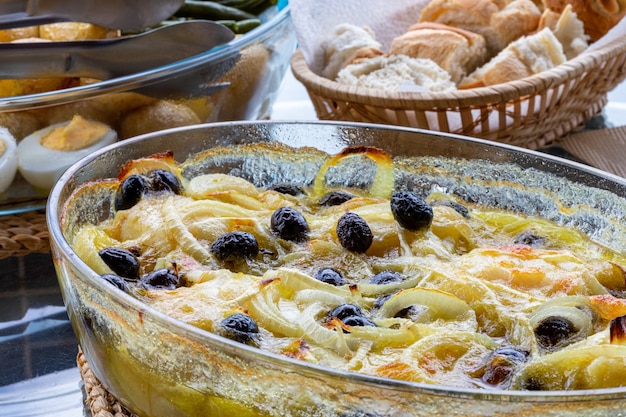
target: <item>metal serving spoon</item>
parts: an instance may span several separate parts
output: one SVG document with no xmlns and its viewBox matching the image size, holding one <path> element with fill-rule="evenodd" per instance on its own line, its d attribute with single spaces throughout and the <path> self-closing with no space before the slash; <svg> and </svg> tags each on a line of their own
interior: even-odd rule
<svg viewBox="0 0 626 417">
<path fill-rule="evenodd" d="M 170 17 L 183 5 L 184 0 L 43 0 L 0 0 L 0 29 L 39 25 L 49 23 L 65 21 L 92 23 L 108 28 L 129 31 L 143 30 L 153 26 Z"/>
<path fill-rule="evenodd" d="M 59 42 L 32 42 L 0 43 L 0 79 L 48 78 L 53 77 L 82 77 L 103 80 L 125 76 L 151 70 L 207 51 L 217 46 L 225 44 L 235 38 L 235 34 L 228 28 L 216 22 L 204 20 L 192 20 L 165 26 L 136 35 L 113 39 Z M 214 64 L 201 64 L 192 69 L 185 69 L 166 81 L 141 88 L 142 92 L 158 98 L 177 98 L 195 96 L 210 95 L 228 86 L 228 84 L 209 84 L 228 72 L 240 57 L 235 53 L 233 57 Z"/>
<path fill-rule="evenodd" d="M 0 79 L 46 78 L 53 77 L 83 77 L 104 80 L 137 73 L 148 70 L 202 53 L 232 40 L 235 36 L 231 30 L 220 24 L 204 20 L 193 20 L 168 25 L 136 35 L 110 39 L 77 41 L 0 43 Z"/>
</svg>

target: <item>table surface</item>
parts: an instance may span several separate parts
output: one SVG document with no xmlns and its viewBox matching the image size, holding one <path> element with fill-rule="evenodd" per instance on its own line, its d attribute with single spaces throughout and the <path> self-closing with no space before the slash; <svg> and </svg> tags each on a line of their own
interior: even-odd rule
<svg viewBox="0 0 626 417">
<path fill-rule="evenodd" d="M 78 417 L 91 416 L 85 404 L 82 383 L 76 363 L 78 345 L 64 308 L 50 254 L 44 253 L 4 259 L 0 261 L 0 321 L 0 416 L 13 417 Z M 315 112 L 303 86 L 289 72 L 284 80 L 279 98 L 273 109 L 272 120 L 307 120 L 316 119 Z M 604 119 L 609 126 L 626 125 L 626 82 L 609 94 L 609 102 L 604 111 Z"/>
</svg>

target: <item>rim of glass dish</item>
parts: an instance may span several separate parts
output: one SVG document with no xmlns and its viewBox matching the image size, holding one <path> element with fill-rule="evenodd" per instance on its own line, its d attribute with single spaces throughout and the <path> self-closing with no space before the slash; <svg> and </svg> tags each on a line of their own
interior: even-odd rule
<svg viewBox="0 0 626 417">
<path fill-rule="evenodd" d="M 278 12 L 258 27 L 224 45 L 216 47 L 204 53 L 139 73 L 66 89 L 34 94 L 0 98 L 0 112 L 24 110 L 31 108 L 73 102 L 103 94 L 130 90 L 148 85 L 179 72 L 187 70 L 210 61 L 218 62 L 222 59 L 238 52 L 245 46 L 254 42 L 275 30 L 290 17 L 289 7 L 286 1 L 280 0 L 276 6 Z"/>
<path fill-rule="evenodd" d="M 75 173 L 100 155 L 118 147 L 125 146 L 129 143 L 142 141 L 158 135 L 166 135 L 180 131 L 211 129 L 215 128 L 257 125 L 278 125 L 285 124 L 318 126 L 323 125 L 363 129 L 379 129 L 442 136 L 449 139 L 472 143 L 473 142 L 513 153 L 527 154 L 545 161 L 551 161 L 613 181 L 626 186 L 626 180 L 610 173 L 556 156 L 493 141 L 441 132 L 433 132 L 415 128 L 370 123 L 314 120 L 308 121 L 282 121 L 265 120 L 261 121 L 229 121 L 172 128 L 157 132 L 152 132 L 110 145 L 97 151 L 77 162 L 65 172 L 50 193 L 47 204 L 46 218 L 51 240 L 63 254 L 82 275 L 88 278 L 91 284 L 117 302 L 152 316 L 164 325 L 197 339 L 207 339 L 215 347 L 224 347 L 231 351 L 239 351 L 252 358 L 268 363 L 283 365 L 296 372 L 315 372 L 325 376 L 343 379 L 373 387 L 399 390 L 440 397 L 451 396 L 476 400 L 499 401 L 509 403 L 524 401 L 535 404 L 563 401 L 574 403 L 588 401 L 601 401 L 626 399 L 626 387 L 580 390 L 530 391 L 514 390 L 491 390 L 438 385 L 398 380 L 353 372 L 306 362 L 245 345 L 220 336 L 174 318 L 124 292 L 117 291 L 103 280 L 74 252 L 61 231 L 59 219 L 59 198 L 62 191 Z"/>
</svg>

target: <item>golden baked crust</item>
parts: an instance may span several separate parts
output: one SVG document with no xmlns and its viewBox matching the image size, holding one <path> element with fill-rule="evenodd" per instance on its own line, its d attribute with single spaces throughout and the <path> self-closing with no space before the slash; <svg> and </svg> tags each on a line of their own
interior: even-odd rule
<svg viewBox="0 0 626 417">
<path fill-rule="evenodd" d="M 544 0 L 545 7 L 561 14 L 568 4 L 571 5 L 573 10 L 584 23 L 585 31 L 590 37 L 592 42 L 601 38 L 626 15 L 626 2 L 622 0 Z"/>
<path fill-rule="evenodd" d="M 514 0 L 510 2 L 502 0 L 482 0 L 478 1 L 462 0 L 433 0 L 422 10 L 419 20 L 421 22 L 435 22 L 457 27 L 480 34 L 485 38 L 490 55 L 493 56 L 511 42 L 520 37 L 528 34 L 535 30 L 541 16 L 541 12 L 531 0 Z"/>
<path fill-rule="evenodd" d="M 453 82 L 458 83 L 465 76 L 486 62 L 488 56 L 485 41 L 481 35 L 458 28 L 446 25 L 429 22 L 414 24 L 403 34 L 395 38 L 392 42 L 389 53 L 392 55 L 401 54 L 416 58 L 431 59 L 450 74 Z"/>
</svg>

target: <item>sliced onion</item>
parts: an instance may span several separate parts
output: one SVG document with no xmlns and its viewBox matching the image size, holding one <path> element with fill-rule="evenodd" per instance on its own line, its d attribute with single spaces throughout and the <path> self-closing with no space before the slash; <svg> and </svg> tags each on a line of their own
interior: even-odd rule
<svg viewBox="0 0 626 417">
<path fill-rule="evenodd" d="M 400 291 L 392 296 L 382 305 L 377 314 L 379 317 L 393 317 L 400 311 L 412 305 L 418 305 L 427 307 L 430 311 L 430 318 L 435 319 L 440 318 L 446 320 L 453 320 L 465 317 L 469 313 L 470 309 L 467 303 L 454 295 L 437 289 L 425 288 L 418 287 Z"/>
<path fill-rule="evenodd" d="M 259 193 L 255 186 L 245 179 L 239 177 L 223 174 L 215 173 L 211 174 L 199 175 L 190 180 L 186 190 L 187 194 L 196 199 L 204 199 L 214 194 L 234 190 L 241 194 L 253 197 L 257 197 Z"/>
<path fill-rule="evenodd" d="M 92 269 L 99 274 L 112 273 L 111 269 L 106 265 L 98 253 L 101 250 L 107 247 L 120 247 L 121 243 L 110 237 L 99 228 L 93 225 L 82 227 L 74 238 L 73 245 L 78 256 Z"/>
<path fill-rule="evenodd" d="M 597 345 L 595 346 L 584 346 L 580 348 L 569 348 L 539 357 L 526 365 L 520 374 L 516 375 L 511 388 L 521 390 L 529 389 L 552 390 L 578 390 L 608 388 L 626 386 L 626 381 L 623 377 L 626 373 L 626 346 L 616 345 Z"/>
<path fill-rule="evenodd" d="M 548 301 L 542 305 L 529 316 L 529 323 L 536 333 L 537 328 L 543 321 L 553 317 L 562 319 L 570 322 L 574 327 L 576 331 L 562 340 L 551 346 L 540 346 L 548 351 L 554 351 L 581 340 L 591 335 L 594 331 L 594 322 L 596 318 L 593 310 L 585 297 L 573 296 Z"/>
<path fill-rule="evenodd" d="M 347 302 L 345 297 L 341 295 L 330 293 L 323 290 L 315 289 L 301 289 L 303 290 L 298 290 L 294 297 L 294 301 L 308 305 L 314 302 L 319 302 L 326 305 L 336 306 Z"/>
<path fill-rule="evenodd" d="M 335 286 L 316 279 L 313 277 L 296 269 L 288 268 L 279 268 L 272 272 L 271 275 L 280 279 L 283 285 L 293 291 L 301 291 L 307 289 L 314 289 L 333 295 L 347 299 L 351 297 L 353 293 L 348 286 Z"/>
<path fill-rule="evenodd" d="M 233 217 L 250 218 L 255 217 L 255 213 L 247 209 L 229 203 L 211 199 L 204 200 L 198 200 L 186 205 L 185 210 L 181 215 L 185 222 L 192 222 L 197 219 L 209 217 L 224 217 L 229 218 Z"/>
<path fill-rule="evenodd" d="M 375 297 L 380 295 L 394 292 L 400 290 L 411 289 L 415 287 L 424 277 L 428 275 L 428 272 L 424 273 L 421 271 L 416 271 L 414 275 L 405 278 L 401 281 L 387 284 L 374 284 L 362 283 L 358 284 L 359 290 L 363 296 L 370 297 Z"/>
<path fill-rule="evenodd" d="M 368 353 L 371 351 L 374 344 L 372 341 L 362 340 L 359 344 L 356 351 L 352 357 L 346 365 L 346 369 L 356 370 L 361 369 L 364 365 L 366 361 Z"/>
<path fill-rule="evenodd" d="M 468 370 L 475 369 L 484 359 L 488 354 L 499 346 L 494 340 L 489 337 L 479 333 L 459 331 L 450 331 L 446 332 L 438 332 L 420 339 L 402 351 L 397 361 L 410 371 L 413 379 L 421 380 L 425 375 L 429 376 L 427 382 L 453 386 L 460 386 L 473 387 L 474 381 L 467 377 Z"/>
<path fill-rule="evenodd" d="M 184 252 L 190 255 L 199 262 L 203 262 L 210 258 L 210 254 L 206 248 L 198 242 L 198 241 L 188 230 L 185 226 L 175 206 L 173 198 L 168 198 L 163 205 L 162 211 L 163 217 L 167 226 L 169 229 L 170 238 L 178 242 L 179 246 L 184 250 Z"/>
<path fill-rule="evenodd" d="M 349 331 L 347 338 L 350 340 L 354 339 L 367 340 L 374 343 L 374 348 L 379 346 L 394 347 L 398 347 L 407 346 L 413 343 L 417 340 L 416 334 L 408 329 L 407 327 L 394 328 L 363 326 L 352 326 Z"/>
<path fill-rule="evenodd" d="M 300 320 L 300 324 L 306 339 L 322 347 L 334 350 L 341 355 L 345 355 L 351 350 L 347 343 L 343 332 L 329 329 L 323 326 L 318 322 L 317 317 L 325 311 L 327 307 L 317 303 L 307 306 L 302 313 Z"/>
<path fill-rule="evenodd" d="M 259 292 L 250 298 L 249 302 L 245 304 L 248 309 L 251 316 L 255 318 L 259 325 L 276 334 L 281 334 L 288 337 L 301 337 L 303 332 L 298 323 L 291 320 L 282 313 L 275 299 L 279 299 L 278 281 L 263 286 Z"/>
</svg>

